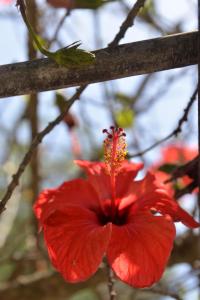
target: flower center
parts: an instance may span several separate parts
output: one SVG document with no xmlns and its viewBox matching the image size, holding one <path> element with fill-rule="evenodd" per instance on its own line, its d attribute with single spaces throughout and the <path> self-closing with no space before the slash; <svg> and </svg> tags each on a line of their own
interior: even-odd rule
<svg viewBox="0 0 200 300">
<path fill-rule="evenodd" d="M 116 177 L 123 162 L 127 153 L 127 145 L 125 139 L 126 134 L 122 128 L 116 128 L 112 126 L 111 125 L 110 130 L 105 129 L 102 131 L 108 135 L 104 141 L 104 157 L 106 168 L 107 173 L 110 177 L 111 191 L 111 215 L 112 219 L 114 219 L 116 214 L 116 207 L 115 203 L 116 197 Z"/>
<path fill-rule="evenodd" d="M 121 226 L 127 223 L 127 219 L 129 210 L 129 207 L 128 207 L 122 211 L 118 212 L 120 211 L 116 209 L 115 211 L 115 215 L 113 217 L 112 212 L 112 206 L 107 206 L 104 212 L 102 211 L 98 211 L 97 214 L 99 222 L 102 225 L 106 225 L 107 223 L 111 223 L 116 225 Z"/>
<path fill-rule="evenodd" d="M 112 176 L 116 176 L 117 173 L 120 168 L 122 163 L 124 160 L 127 153 L 127 149 L 126 151 L 127 145 L 125 139 L 126 134 L 122 128 L 116 128 L 112 125 L 109 132 L 107 129 L 103 129 L 103 133 L 106 133 L 107 135 L 106 139 L 104 141 L 104 158 L 108 175 Z"/>
</svg>

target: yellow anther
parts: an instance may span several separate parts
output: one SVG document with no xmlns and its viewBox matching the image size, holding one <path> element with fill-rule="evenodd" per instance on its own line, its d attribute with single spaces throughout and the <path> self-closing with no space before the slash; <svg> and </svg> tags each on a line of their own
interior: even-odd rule
<svg viewBox="0 0 200 300">
<path fill-rule="evenodd" d="M 124 160 L 127 153 L 127 146 L 125 138 L 126 134 L 124 132 L 122 128 L 116 128 L 112 127 L 110 127 L 110 132 L 104 128 L 103 132 L 107 134 L 107 138 L 104 141 L 104 157 L 105 163 L 107 168 L 106 168 L 109 175 L 116 175 L 120 169 L 121 165 Z"/>
</svg>

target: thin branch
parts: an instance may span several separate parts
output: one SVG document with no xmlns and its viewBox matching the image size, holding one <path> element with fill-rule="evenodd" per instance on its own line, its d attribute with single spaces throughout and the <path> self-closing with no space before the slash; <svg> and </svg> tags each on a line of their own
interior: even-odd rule
<svg viewBox="0 0 200 300">
<path fill-rule="evenodd" d="M 182 127 L 183 123 L 187 121 L 189 112 L 193 104 L 196 99 L 197 94 L 198 90 L 197 88 L 196 88 L 190 99 L 190 100 L 187 105 L 185 109 L 184 110 L 183 116 L 181 118 L 178 122 L 178 124 L 177 126 L 172 132 L 162 139 L 154 143 L 150 146 L 143 150 L 137 153 L 131 155 L 130 153 L 129 156 L 129 157 L 133 158 L 134 157 L 141 156 L 145 154 L 156 147 L 174 136 L 178 136 L 178 134 L 182 131 Z"/>
<path fill-rule="evenodd" d="M 115 281 L 113 272 L 109 265 L 110 264 L 107 264 L 107 268 L 108 280 L 108 285 L 110 300 L 116 300 L 116 296 L 117 296 L 114 286 Z"/>
<path fill-rule="evenodd" d="M 160 99 L 162 95 L 166 94 L 166 93 L 169 89 L 169 85 L 172 86 L 172 85 L 176 80 L 180 80 L 180 77 L 185 74 L 189 70 L 187 69 L 182 69 L 178 76 L 177 77 L 177 73 L 169 76 L 166 80 L 164 84 L 159 87 L 155 94 L 151 96 L 148 98 L 147 99 L 143 105 L 142 106 L 140 102 L 138 106 L 139 107 L 135 107 L 135 103 L 137 103 L 137 101 L 136 100 L 133 104 L 133 108 L 137 116 L 138 115 L 142 113 L 146 113 L 149 109 L 151 109 L 155 102 L 156 104 L 159 97 Z M 137 95 L 136 98 L 137 100 Z"/>
<path fill-rule="evenodd" d="M 148 291 L 152 293 L 164 296 L 167 296 L 177 300 L 182 300 L 182 296 L 181 298 L 177 293 L 172 292 L 168 290 L 164 290 L 163 288 L 155 287 L 153 288 L 146 291 Z"/>
<path fill-rule="evenodd" d="M 85 90 L 86 86 L 81 86 L 83 87 L 78 88 L 76 92 L 70 99 L 67 103 L 66 106 L 65 111 L 57 117 L 54 121 L 50 122 L 46 128 L 36 135 L 22 161 L 19 166 L 17 171 L 12 177 L 12 179 L 6 190 L 5 194 L 2 199 L 0 203 L 0 215 L 5 209 L 6 203 L 7 203 L 17 185 L 19 184 L 19 180 L 25 170 L 25 169 L 29 163 L 30 162 L 35 150 L 37 147 L 42 141 L 45 136 L 54 129 L 54 127 L 60 123 L 74 102 L 79 98 L 81 93 Z"/>
<path fill-rule="evenodd" d="M 197 184 L 198 180 L 198 164 L 199 156 L 196 156 L 195 158 L 189 161 L 183 165 L 179 166 L 173 170 L 173 171 L 170 178 L 164 182 L 167 183 L 168 183 L 174 180 L 175 180 L 180 177 L 186 176 L 186 175 L 193 179 Z"/>
<path fill-rule="evenodd" d="M 117 47 L 110 47 L 96 51 L 96 63 L 89 66 L 71 67 L 68 68 L 59 66 L 50 59 L 40 59 L 31 61 L 0 66 L 0 98 L 31 93 L 32 92 L 38 92 L 82 85 L 122 78 L 176 68 L 192 65 L 198 63 L 197 44 L 198 32 L 192 32 L 190 33 L 178 34 L 165 37 L 142 41 L 121 45 Z"/>
<path fill-rule="evenodd" d="M 171 177 L 164 182 L 164 183 L 168 183 L 173 181 L 181 177 L 185 176 L 189 176 L 192 180 L 192 182 L 183 188 L 182 189 L 178 189 L 175 193 L 175 199 L 178 199 L 184 195 L 190 193 L 192 193 L 193 190 L 198 187 L 198 164 L 199 156 L 197 156 L 192 160 L 183 165 L 179 166 L 172 172 Z"/>
<path fill-rule="evenodd" d="M 70 14 L 70 10 L 67 9 L 65 13 L 60 20 L 57 26 L 53 35 L 53 36 L 48 43 L 49 48 L 51 44 L 56 41 L 61 28 L 62 28 L 63 25 L 66 19 Z"/>
<path fill-rule="evenodd" d="M 182 297 L 181 297 L 176 293 L 169 290 L 165 290 L 162 286 L 162 288 L 160 287 L 154 287 L 150 289 L 144 289 L 144 291 L 152 293 L 157 294 L 164 296 L 168 296 L 174 299 L 178 300 L 182 300 Z"/>
<path fill-rule="evenodd" d="M 195 181 L 193 181 L 185 187 L 175 192 L 175 199 L 179 199 L 180 198 L 184 195 L 187 194 L 191 194 L 196 187 L 197 186 Z"/>
<path fill-rule="evenodd" d="M 118 45 L 119 41 L 123 38 L 125 34 L 129 27 L 130 28 L 134 23 L 134 21 L 136 17 L 139 12 L 139 10 L 143 7 L 146 0 L 137 0 L 128 14 L 125 20 L 122 24 L 120 28 L 118 33 L 116 35 L 114 39 L 109 45 L 110 47 L 114 47 Z"/>
</svg>

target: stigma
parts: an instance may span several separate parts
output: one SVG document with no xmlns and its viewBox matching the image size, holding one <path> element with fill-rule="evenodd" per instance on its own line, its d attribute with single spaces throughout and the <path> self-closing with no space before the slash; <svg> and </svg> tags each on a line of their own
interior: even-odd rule
<svg viewBox="0 0 200 300">
<path fill-rule="evenodd" d="M 105 129 L 103 129 L 103 134 L 104 132 L 107 136 L 104 141 L 104 159 L 108 175 L 113 176 L 117 175 L 118 172 L 122 164 L 122 163 L 125 159 L 127 152 L 127 148 L 126 139 L 125 141 L 126 134 L 122 128 L 117 128 L 113 126 L 111 126 L 109 130 Z"/>
</svg>

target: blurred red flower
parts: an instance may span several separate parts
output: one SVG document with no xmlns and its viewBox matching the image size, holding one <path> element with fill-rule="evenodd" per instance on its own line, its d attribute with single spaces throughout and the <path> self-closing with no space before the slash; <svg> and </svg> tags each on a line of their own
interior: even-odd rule
<svg viewBox="0 0 200 300">
<path fill-rule="evenodd" d="M 162 149 L 162 158 L 163 162 L 168 163 L 172 163 L 183 164 L 192 159 L 198 154 L 198 150 L 194 148 L 192 148 L 182 144 L 171 144 L 173 145 L 168 145 L 168 146 Z"/>
<path fill-rule="evenodd" d="M 13 1 L 14 0 L 0 0 L 0 4 L 11 4 Z"/>
<path fill-rule="evenodd" d="M 164 188 L 158 185 L 154 175 L 149 172 L 144 179 L 138 181 L 134 180 L 138 172 L 142 168 L 142 164 L 130 163 L 124 160 L 126 152 L 126 145 L 123 130 L 111 127 L 111 131 L 103 130 L 108 135 L 104 142 L 105 158 L 105 163 L 84 161 L 75 162 L 87 172 L 87 179 L 75 179 L 64 183 L 57 188 L 45 190 L 40 194 L 34 206 L 34 211 L 43 230 L 46 244 L 50 258 L 54 266 L 64 277 L 66 281 L 73 282 L 84 281 L 95 273 L 105 254 L 108 261 L 115 274 L 123 281 L 135 287 L 147 287 L 158 281 L 162 275 L 172 249 L 175 233 L 174 221 L 180 221 L 187 226 L 193 228 L 200 225 L 171 198 Z"/>
<path fill-rule="evenodd" d="M 195 148 L 189 147 L 183 144 L 172 144 L 162 149 L 160 162 L 159 160 L 151 169 L 155 174 L 158 180 L 163 183 L 164 182 L 168 179 L 169 179 L 170 175 L 169 173 L 164 171 L 166 169 L 172 169 L 184 164 L 193 159 L 198 155 L 198 150 Z M 192 179 L 188 176 L 187 175 L 182 177 L 177 180 L 176 184 L 178 188 L 183 188 L 192 182 Z M 174 193 L 174 184 L 175 183 L 171 182 L 165 185 L 169 192 L 173 195 Z"/>
</svg>

